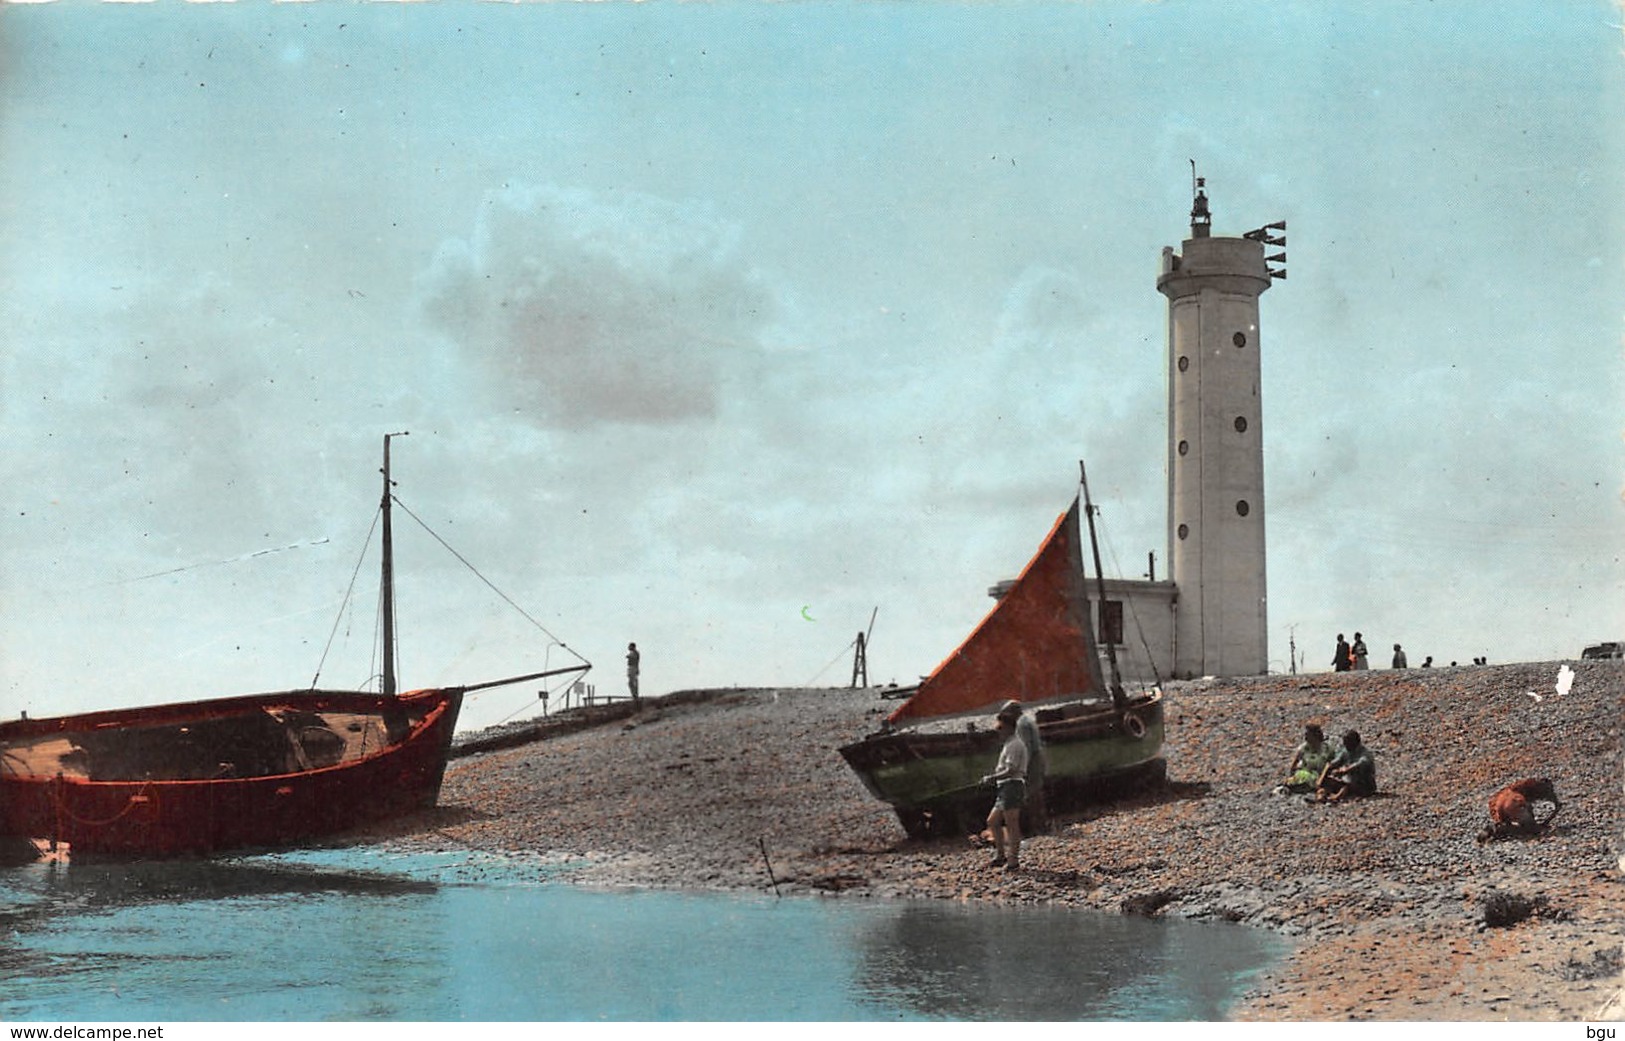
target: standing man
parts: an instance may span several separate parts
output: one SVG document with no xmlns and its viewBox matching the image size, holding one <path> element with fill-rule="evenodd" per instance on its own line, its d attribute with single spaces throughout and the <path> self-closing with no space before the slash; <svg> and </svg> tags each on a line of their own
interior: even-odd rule
<svg viewBox="0 0 1625 1041">
<path fill-rule="evenodd" d="M 1025 801 L 1026 776 L 1028 764 L 1027 748 L 1017 733 L 1017 720 L 1021 715 L 1019 707 L 1006 706 L 997 714 L 998 732 L 1004 742 L 994 773 L 983 778 L 983 783 L 997 785 L 996 801 L 986 821 L 996 850 L 992 865 L 1013 872 L 1019 868 L 1019 851 L 1021 839 L 1020 820 L 1021 807 Z"/>
<path fill-rule="evenodd" d="M 1407 657 L 1400 644 L 1396 643 L 1393 648 L 1394 652 L 1392 660 L 1392 668 L 1397 669 L 1403 669 L 1407 668 Z"/>
<path fill-rule="evenodd" d="M 1338 633 L 1333 662 L 1335 672 L 1349 671 L 1352 662 L 1349 645 L 1343 633 Z"/>
<path fill-rule="evenodd" d="M 628 645 L 626 658 L 628 686 L 631 698 L 636 703 L 639 699 L 639 680 L 640 654 L 634 641 Z"/>
<path fill-rule="evenodd" d="M 1044 793 L 1047 759 L 1038 726 L 1032 715 L 1023 711 L 1019 702 L 1010 699 L 1001 706 L 1000 713 L 1015 713 L 1016 733 L 1025 746 L 1028 754 L 1028 763 L 1025 780 L 1026 798 L 1022 809 L 1026 834 L 1043 834 L 1048 828 L 1047 808 Z"/>
</svg>

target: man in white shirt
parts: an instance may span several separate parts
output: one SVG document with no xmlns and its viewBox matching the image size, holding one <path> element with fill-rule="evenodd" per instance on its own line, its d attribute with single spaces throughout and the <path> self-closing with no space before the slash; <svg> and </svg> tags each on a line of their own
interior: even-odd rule
<svg viewBox="0 0 1625 1041">
<path fill-rule="evenodd" d="M 1006 705 L 997 716 L 999 734 L 1004 741 L 994 773 L 983 778 L 983 783 L 997 785 L 997 794 L 994 806 L 986 821 L 996 849 L 992 865 L 1012 871 L 1019 869 L 1019 850 L 1021 841 L 1020 818 L 1021 808 L 1026 800 L 1026 777 L 1029 759 L 1028 748 L 1017 733 L 1017 722 L 1021 713 L 1018 705 Z"/>
</svg>

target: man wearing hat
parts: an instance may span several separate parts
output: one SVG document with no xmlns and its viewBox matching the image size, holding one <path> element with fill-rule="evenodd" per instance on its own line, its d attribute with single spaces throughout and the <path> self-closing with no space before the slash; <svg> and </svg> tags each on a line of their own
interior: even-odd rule
<svg viewBox="0 0 1625 1041">
<path fill-rule="evenodd" d="M 1044 794 L 1045 779 L 1047 771 L 1047 757 L 1037 724 L 1032 714 L 1024 712 L 1019 702 L 1010 699 L 1001 706 L 1001 712 L 1014 712 L 1016 719 L 1016 732 L 1026 747 L 1028 754 L 1028 765 L 1026 773 L 1026 799 L 1022 809 L 1022 822 L 1026 834 L 1039 834 L 1048 830 L 1048 817 Z"/>
<path fill-rule="evenodd" d="M 1029 760 L 1028 748 L 1017 733 L 1017 722 L 1022 716 L 1019 704 L 1008 702 L 997 713 L 998 733 L 1004 741 L 994 772 L 982 779 L 982 783 L 997 785 L 995 804 L 987 819 L 987 826 L 995 847 L 995 856 L 991 865 L 1011 871 L 1018 869 L 1021 837 L 1020 822 L 1021 807 L 1026 800 L 1026 778 Z"/>
</svg>

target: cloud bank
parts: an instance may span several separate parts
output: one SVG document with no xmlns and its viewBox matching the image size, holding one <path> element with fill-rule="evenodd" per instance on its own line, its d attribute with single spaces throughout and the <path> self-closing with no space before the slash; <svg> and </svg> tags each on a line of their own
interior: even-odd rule
<svg viewBox="0 0 1625 1041">
<path fill-rule="evenodd" d="M 577 430 L 609 423 L 667 425 L 717 416 L 719 385 L 734 367 L 750 364 L 775 311 L 772 294 L 740 258 L 734 232 L 710 217 L 675 203 L 636 194 L 612 200 L 587 191 L 513 185 L 487 194 L 469 238 L 444 243 L 420 281 L 421 305 L 427 324 L 487 371 L 504 396 L 530 420 L 545 428 Z"/>
</svg>

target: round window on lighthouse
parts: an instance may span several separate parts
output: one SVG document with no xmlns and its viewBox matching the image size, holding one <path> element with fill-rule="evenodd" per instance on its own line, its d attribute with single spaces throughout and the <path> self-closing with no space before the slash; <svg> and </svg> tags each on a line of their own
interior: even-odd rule
<svg viewBox="0 0 1625 1041">
<path fill-rule="evenodd" d="M 1239 516 L 1246 517 L 1250 511 L 1250 507 L 1247 501 L 1243 500 L 1239 500 L 1236 504 L 1236 510 Z"/>
<path fill-rule="evenodd" d="M 1245 433 L 1248 427 L 1247 418 L 1238 416 L 1234 422 L 1234 428 L 1239 433 Z"/>
<path fill-rule="evenodd" d="M 1244 348 L 1247 344 L 1247 338 L 1245 334 L 1241 332 L 1236 332 L 1233 336 L 1233 343 L 1238 348 Z"/>
<path fill-rule="evenodd" d="M 1184 524 L 1179 524 L 1177 531 L 1177 535 L 1180 540 L 1184 540 L 1188 537 L 1189 531 L 1188 525 Z"/>
<path fill-rule="evenodd" d="M 1182 440 L 1178 443 L 1178 454 L 1181 456 L 1188 454 L 1189 448 L 1188 441 Z"/>
<path fill-rule="evenodd" d="M 1185 355 L 1178 358 L 1177 366 L 1179 371 L 1184 372 L 1188 370 L 1189 364 L 1189 359 Z"/>
</svg>

